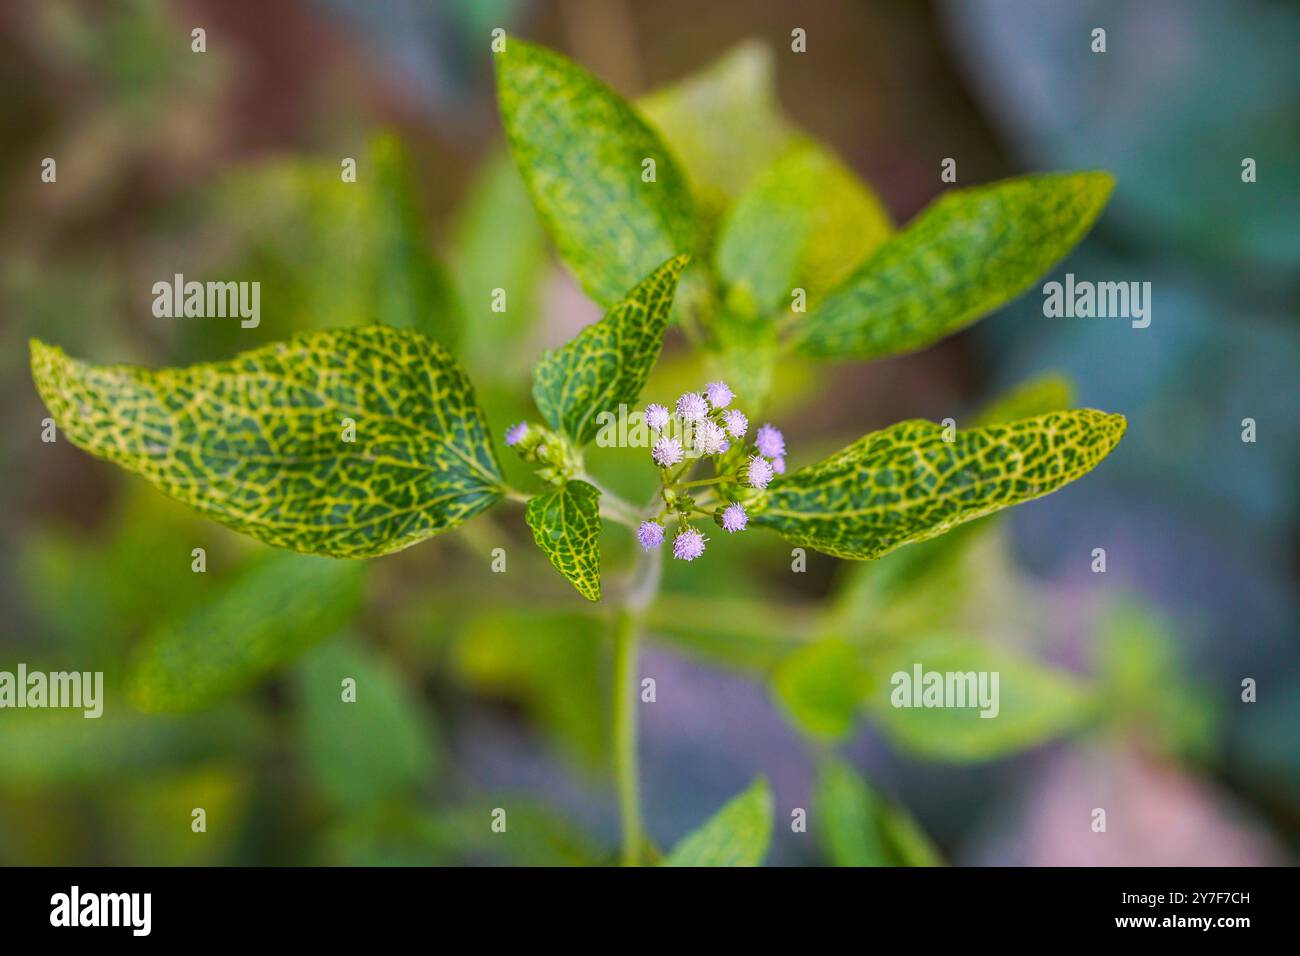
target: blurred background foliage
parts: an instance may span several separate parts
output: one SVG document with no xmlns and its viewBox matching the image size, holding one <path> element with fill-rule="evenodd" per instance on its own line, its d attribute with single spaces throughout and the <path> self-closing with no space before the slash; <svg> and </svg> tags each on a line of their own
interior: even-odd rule
<svg viewBox="0 0 1300 956">
<path fill-rule="evenodd" d="M 940 192 L 940 160 L 955 157 L 961 186 L 1037 169 L 1109 168 L 1119 185 L 1100 224 L 1056 274 L 1153 282 L 1153 324 L 1043 318 L 1036 293 L 922 354 L 865 366 L 785 359 L 773 369 L 768 413 L 791 435 L 794 467 L 900 418 L 1006 419 L 1071 402 L 1127 414 L 1129 437 L 1103 468 L 1059 494 L 864 565 L 809 554 L 806 573 L 791 573 L 789 548 L 772 535 L 738 535 L 699 566 L 668 568 L 640 673 L 657 679 L 657 703 L 641 706 L 643 787 L 650 838 L 667 849 L 727 801 L 729 823 L 750 829 L 769 803 L 776 814 L 767 862 L 783 864 L 1260 864 L 1293 860 L 1300 837 L 1300 657 L 1296 646 L 1297 327 L 1296 8 L 1276 3 L 851 2 L 520 0 L 216 2 L 18 0 L 1 10 L 0 388 L 11 418 L 0 445 L 6 495 L 0 563 L 0 668 L 104 670 L 105 716 L 33 710 L 0 713 L 0 863 L 602 864 L 613 860 L 617 819 L 610 780 L 608 619 L 579 601 L 532 547 L 519 510 L 508 505 L 422 547 L 362 565 L 273 553 L 189 512 L 136 480 L 40 434 L 43 411 L 26 370 L 26 338 L 37 335 L 87 359 L 163 365 L 213 359 L 305 329 L 381 321 L 435 334 L 461 354 L 496 431 L 527 415 L 531 362 L 599 314 L 555 260 L 501 144 L 487 35 L 497 25 L 565 51 L 641 105 L 679 153 L 712 229 L 744 186 L 778 159 L 806 175 L 810 276 L 815 286 Z M 1001 718 L 878 707 L 890 673 L 918 659 L 931 668 L 1002 672 Z M 173 275 L 262 282 L 262 324 L 153 318 L 151 285 Z M 699 384 L 712 367 L 674 332 L 646 393 L 663 398 Z M 599 477 L 631 497 L 651 490 L 640 451 L 592 455 Z M 622 529 L 606 529 L 606 565 L 615 566 L 632 547 Z M 515 485 L 534 481 L 512 456 L 500 456 Z M 788 53 L 792 27 L 808 30 L 808 54 Z M 39 182 L 44 156 L 58 158 L 58 186 Z M 1088 52 L 1092 27 L 1108 30 L 1107 54 Z M 1094 806 L 1108 809 L 1107 836 L 1089 831 Z M 341 158 L 357 159 L 358 183 L 340 184 Z M 1259 183 L 1240 182 L 1242 157 L 1257 159 Z M 339 705 L 341 678 L 356 680 L 357 703 Z M 191 807 L 207 809 L 207 833 L 190 832 Z M 207 54 L 189 52 L 194 26 L 207 29 Z M 1241 418 L 1258 421 L 1258 442 L 1240 442 Z M 1258 703 L 1240 702 L 1244 677 L 1259 681 Z M 1107 573 L 1091 573 L 1093 547 L 1107 548 Z M 489 309 L 495 287 L 508 288 L 508 312 Z M 507 833 L 489 829 L 496 807 L 508 809 Z M 791 830 L 793 809 L 808 811 L 808 833 Z M 507 573 L 491 572 L 493 548 L 505 548 Z M 716 831 L 675 849 L 688 860 Z"/>
</svg>

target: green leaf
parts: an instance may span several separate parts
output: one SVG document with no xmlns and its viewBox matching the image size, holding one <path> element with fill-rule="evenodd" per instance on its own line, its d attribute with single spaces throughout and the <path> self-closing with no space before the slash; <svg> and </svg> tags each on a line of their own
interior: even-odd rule
<svg viewBox="0 0 1300 956">
<path fill-rule="evenodd" d="M 694 227 L 691 198 L 685 176 L 661 139 L 623 98 L 576 64 L 553 51 L 511 38 L 505 52 L 497 55 L 498 96 L 503 123 L 518 166 L 540 217 L 562 255 L 592 299 L 606 306 L 619 300 L 627 290 L 668 258 L 693 249 Z M 654 182 L 643 181 L 644 160 L 654 160 Z"/>
<path fill-rule="evenodd" d="M 460 294 L 466 318 L 465 336 L 460 355 L 476 375 L 489 374 L 498 379 L 516 374 L 523 350 L 502 350 L 501 342 L 526 338 L 539 313 L 540 288 L 549 263 L 548 243 L 530 203 L 525 187 L 510 156 L 502 150 L 490 158 L 472 187 L 456 226 L 455 247 Z M 493 292 L 501 288 L 506 294 L 506 311 L 493 311 Z"/>
<path fill-rule="evenodd" d="M 773 688 L 778 701 L 787 715 L 798 727 L 815 737 L 830 740 L 842 738 L 853 729 L 863 708 L 868 677 L 861 659 L 861 651 L 851 644 L 837 639 L 826 639 L 801 648 L 781 662 L 773 674 Z"/>
<path fill-rule="evenodd" d="M 142 476 L 168 494 L 220 522 L 275 546 L 338 557 L 366 557 L 393 552 L 453 527 L 490 506 L 501 496 L 501 477 L 472 388 L 461 367 L 442 345 L 416 332 L 373 326 L 312 333 L 243 353 L 230 361 L 157 371 L 127 366 L 95 366 L 70 359 L 58 348 L 32 341 L 32 371 L 36 386 L 63 434 L 78 446 Z M 347 421 L 355 422 L 355 441 L 344 441 Z"/>
<path fill-rule="evenodd" d="M 766 780 L 759 778 L 744 792 L 729 802 L 702 826 L 685 837 L 671 850 L 661 865 L 681 867 L 749 867 L 761 865 L 768 851 L 773 824 L 773 798 Z"/>
<path fill-rule="evenodd" d="M 681 158 L 702 213 L 708 216 L 721 210 L 728 198 L 736 196 L 756 173 L 777 157 L 793 134 L 777 103 L 770 50 L 760 41 L 748 40 L 728 51 L 713 63 L 674 84 L 655 91 L 638 101 L 638 106 Z"/>
<path fill-rule="evenodd" d="M 564 487 L 536 496 L 529 501 L 526 510 L 526 520 L 533 533 L 536 544 L 546 555 L 556 569 L 589 601 L 600 600 L 600 556 L 598 541 L 601 524 L 599 514 L 599 491 L 585 481 L 569 480 Z"/>
<path fill-rule="evenodd" d="M 956 761 L 989 760 L 1034 747 L 1075 728 L 1094 713 L 1096 697 L 1091 688 L 1072 675 L 990 647 L 968 637 L 936 636 L 882 653 L 868 664 L 873 678 L 867 708 L 886 735 L 907 752 L 930 759 Z M 993 675 L 997 676 L 996 704 L 987 711 L 997 715 L 984 718 L 979 703 L 962 707 L 894 706 L 903 686 L 901 675 L 908 675 L 914 702 L 918 689 L 913 678 L 918 664 L 924 673 L 988 675 L 986 687 L 991 691 Z"/>
<path fill-rule="evenodd" d="M 678 279 L 690 256 L 682 255 L 663 263 L 633 288 L 597 322 L 586 327 L 571 342 L 557 350 L 546 351 L 534 369 L 534 399 L 542 415 L 552 427 L 563 430 L 581 446 L 595 437 L 601 427 L 596 417 L 602 412 L 618 413 L 619 406 L 635 404 L 661 350 Z"/>
<path fill-rule="evenodd" d="M 306 764 L 320 791 L 333 805 L 353 812 L 381 800 L 402 794 L 428 777 L 435 765 L 435 749 L 426 716 L 396 673 L 365 648 L 350 640 L 335 640 L 316 648 L 303 659 L 297 673 Z M 355 680 L 356 700 L 343 700 L 343 679 Z"/>
<path fill-rule="evenodd" d="M 1022 177 L 987 186 L 951 191 L 943 195 L 843 281 L 807 318 L 797 335 L 797 344 L 804 354 L 827 358 L 874 358 L 919 350 L 960 329 L 1017 297 L 1079 242 L 1102 209 L 1114 185 L 1111 175 L 1099 172 Z"/>
<path fill-rule="evenodd" d="M 1069 379 L 1057 374 L 1049 374 L 1029 381 L 996 398 L 981 410 L 974 423 L 977 427 L 1011 422 L 1069 408 L 1074 400 L 1074 388 Z"/>
<path fill-rule="evenodd" d="M 765 313 L 779 307 L 790 308 L 793 288 L 805 289 L 810 308 L 890 235 L 892 228 L 887 214 L 875 196 L 832 153 L 809 141 L 799 141 L 759 175 L 733 205 L 720 228 L 716 256 L 717 270 L 727 289 L 728 304 L 736 311 Z"/>
<path fill-rule="evenodd" d="M 839 760 L 830 757 L 819 766 L 812 803 L 814 831 L 825 854 L 833 865 L 844 867 L 907 866 L 940 866 L 942 860 L 932 842 L 905 811 L 886 800 L 869 787 L 851 767 Z"/>
<path fill-rule="evenodd" d="M 151 712 L 180 712 L 198 709 L 247 687 L 345 625 L 361 603 L 367 565 L 281 552 L 270 552 L 252 564 L 205 603 L 149 635 L 135 651 L 128 678 L 128 694 L 139 709 Z"/>
<path fill-rule="evenodd" d="M 1051 493 L 1091 470 L 1117 445 L 1127 426 L 1123 416 L 1083 409 L 1052 413 L 1011 423 L 955 432 L 954 442 L 943 441 L 943 427 L 924 420 L 909 420 L 868 435 L 825 460 L 778 479 L 749 508 L 752 523 L 775 529 L 789 540 L 846 559 L 877 558 L 903 545 L 932 538 L 966 521 Z"/>
</svg>

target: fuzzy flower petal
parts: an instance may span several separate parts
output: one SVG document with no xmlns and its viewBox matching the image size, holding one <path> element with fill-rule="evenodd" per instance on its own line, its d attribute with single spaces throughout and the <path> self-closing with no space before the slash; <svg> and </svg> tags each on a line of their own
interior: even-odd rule
<svg viewBox="0 0 1300 956">
<path fill-rule="evenodd" d="M 783 458 L 786 453 L 785 441 L 781 432 L 770 424 L 766 424 L 758 429 L 755 438 L 755 444 L 760 455 L 769 458 Z"/>
<path fill-rule="evenodd" d="M 730 409 L 723 415 L 723 422 L 727 432 L 732 438 L 738 439 L 744 437 L 749 425 L 747 417 L 738 409 Z"/>
<path fill-rule="evenodd" d="M 746 468 L 745 475 L 747 481 L 752 487 L 760 489 L 766 488 L 773 476 L 773 467 L 767 460 L 756 455 L 750 457 Z"/>
<path fill-rule="evenodd" d="M 670 414 L 667 408 L 661 404 L 653 403 L 647 406 L 645 410 L 645 419 L 647 424 L 652 430 L 659 431 L 663 430 L 668 424 Z"/>
<path fill-rule="evenodd" d="M 704 552 L 707 539 L 698 531 L 689 527 L 681 531 L 675 538 L 673 544 L 673 557 L 679 560 L 691 561 L 701 556 Z"/>
<path fill-rule="evenodd" d="M 692 422 L 702 420 L 707 416 L 709 408 L 704 396 L 698 393 L 688 392 L 679 397 L 676 404 L 676 412 L 685 422 Z"/>
<path fill-rule="evenodd" d="M 521 422 L 506 430 L 504 438 L 505 443 L 508 447 L 512 447 L 520 443 L 527 436 L 528 430 L 528 424 L 525 422 Z"/>
<path fill-rule="evenodd" d="M 778 457 L 771 460 L 772 468 L 775 474 L 780 475 L 784 474 L 786 470 L 786 464 L 784 458 Z"/>
<path fill-rule="evenodd" d="M 642 522 L 636 533 L 639 542 L 645 551 L 649 551 L 660 546 L 664 540 L 665 532 L 664 526 L 655 521 L 647 520 Z"/>
<path fill-rule="evenodd" d="M 705 395 L 712 409 L 722 409 L 728 406 L 735 396 L 732 390 L 722 381 L 706 384 Z"/>
<path fill-rule="evenodd" d="M 659 439 L 652 448 L 652 458 L 659 467 L 666 468 L 679 464 L 684 459 L 684 453 L 681 441 L 675 438 L 664 436 Z"/>
<path fill-rule="evenodd" d="M 721 452 L 726 441 L 726 434 L 722 427 L 711 421 L 705 420 L 694 427 L 694 448 L 703 455 L 715 455 Z"/>
<path fill-rule="evenodd" d="M 724 530 L 730 533 L 744 530 L 747 525 L 747 516 L 742 505 L 733 501 L 723 512 L 721 518 L 721 525 Z"/>
</svg>

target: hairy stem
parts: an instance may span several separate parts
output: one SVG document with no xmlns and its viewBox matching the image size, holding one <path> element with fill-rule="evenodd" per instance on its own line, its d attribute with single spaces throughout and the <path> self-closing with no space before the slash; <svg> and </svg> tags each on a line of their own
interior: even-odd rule
<svg viewBox="0 0 1300 956">
<path fill-rule="evenodd" d="M 613 717 L 613 753 L 622 827 L 622 863 L 626 866 L 639 866 L 642 858 L 643 834 L 641 818 L 637 745 L 638 659 L 638 632 L 647 610 L 657 595 L 661 569 L 660 555 L 657 550 L 644 552 L 634 568 L 629 588 L 615 619 L 614 638 Z"/>
</svg>

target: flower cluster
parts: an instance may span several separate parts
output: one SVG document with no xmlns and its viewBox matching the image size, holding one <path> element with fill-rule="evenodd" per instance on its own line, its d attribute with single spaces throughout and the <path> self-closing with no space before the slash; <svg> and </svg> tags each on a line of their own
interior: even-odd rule
<svg viewBox="0 0 1300 956">
<path fill-rule="evenodd" d="M 745 413 L 731 405 L 737 396 L 725 382 L 709 382 L 701 392 L 690 391 L 680 396 L 671 408 L 654 402 L 645 408 L 644 418 L 652 433 L 651 459 L 661 472 L 662 509 L 656 517 L 643 520 L 636 533 L 640 545 L 647 551 L 661 547 L 668 535 L 665 521 L 675 521 L 679 528 L 672 541 L 673 558 L 690 562 L 701 556 L 709 539 L 690 523 L 694 516 L 708 516 L 729 535 L 747 529 L 748 517 L 744 504 L 722 491 L 729 487 L 742 498 L 744 489 L 765 489 L 776 475 L 785 473 L 785 443 L 783 434 L 769 423 L 759 427 L 749 442 L 750 422 Z M 691 469 L 692 459 L 714 459 L 715 477 L 684 482 Z M 712 486 L 702 494 L 714 497 L 696 499 L 687 489 Z"/>
<path fill-rule="evenodd" d="M 669 536 L 668 525 L 677 525 L 672 538 L 673 558 L 690 562 L 702 556 L 709 540 L 691 521 L 707 517 L 729 535 L 746 530 L 750 518 L 744 504 L 785 470 L 786 445 L 781 431 L 766 423 L 752 432 L 749 418 L 733 404 L 737 396 L 724 381 L 707 383 L 701 391 L 685 392 L 671 407 L 654 402 L 644 408 L 644 421 L 649 430 L 650 457 L 660 472 L 660 495 L 653 510 L 638 523 L 632 522 L 639 545 L 648 552 L 662 546 Z M 559 485 L 572 476 L 585 476 L 581 454 L 565 436 L 540 426 L 518 423 L 504 432 L 505 443 L 527 460 L 539 464 L 538 476 Z M 690 480 L 690 472 L 701 459 L 712 461 L 714 476 Z M 618 502 L 613 510 L 623 510 L 625 519 L 632 507 Z"/>
</svg>

